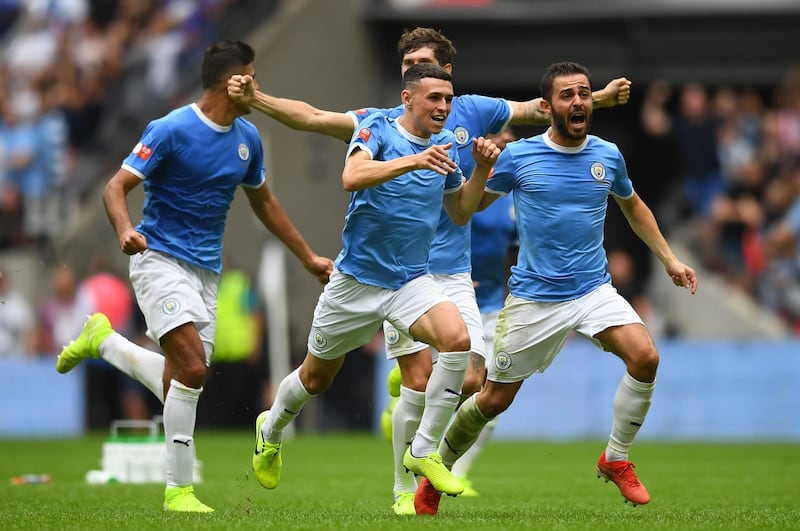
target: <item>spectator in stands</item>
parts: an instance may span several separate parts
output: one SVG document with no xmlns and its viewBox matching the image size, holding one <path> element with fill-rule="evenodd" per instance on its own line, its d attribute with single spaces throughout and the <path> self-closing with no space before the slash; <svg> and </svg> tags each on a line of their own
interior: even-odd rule
<svg viewBox="0 0 800 531">
<path fill-rule="evenodd" d="M 35 349 L 35 317 L 30 302 L 20 293 L 12 288 L 8 270 L 0 265 L 0 357 L 21 356 L 33 356 Z"/>
<path fill-rule="evenodd" d="M 50 292 L 40 304 L 37 313 L 37 342 L 36 351 L 41 355 L 57 355 L 63 346 L 69 343 L 73 337 L 79 333 L 87 314 L 92 310 L 83 302 L 79 301 L 78 294 L 78 279 L 73 267 L 67 264 L 57 264 L 51 269 L 50 280 Z"/>
<path fill-rule="evenodd" d="M 38 103 L 34 95 L 26 93 L 20 93 L 4 106 L 4 126 L 2 138 L 5 144 L 4 151 L 6 155 L 7 181 L 19 191 L 24 205 L 24 214 L 25 232 L 29 238 L 44 244 L 54 225 L 47 207 L 47 202 L 51 189 L 38 151 L 39 141 L 36 125 Z"/>
<path fill-rule="evenodd" d="M 759 280 L 760 295 L 766 304 L 783 317 L 793 326 L 795 333 L 800 334 L 800 193 L 800 159 L 791 174 L 793 196 L 795 200 L 784 216 L 769 229 L 764 238 L 764 251 L 766 262 L 764 271 Z"/>
<path fill-rule="evenodd" d="M 674 118 L 673 130 L 679 145 L 682 168 L 682 181 L 684 194 L 693 214 L 704 217 L 709 213 L 714 198 L 725 189 L 720 169 L 716 134 L 718 125 L 711 104 L 706 87 L 699 83 L 688 83 L 681 89 L 679 111 Z"/>
</svg>

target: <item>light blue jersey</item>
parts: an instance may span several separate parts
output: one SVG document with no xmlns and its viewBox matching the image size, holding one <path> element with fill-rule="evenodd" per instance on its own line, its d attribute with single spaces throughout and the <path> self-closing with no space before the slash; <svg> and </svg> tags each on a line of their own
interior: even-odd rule
<svg viewBox="0 0 800 531">
<path fill-rule="evenodd" d="M 221 272 L 223 236 L 226 219 L 236 188 L 240 185 L 257 188 L 264 183 L 263 150 L 256 126 L 241 118 L 236 118 L 231 126 L 224 127 L 214 123 L 204 115 L 195 103 L 174 110 L 167 115 L 151 122 L 146 128 L 140 141 L 124 161 L 122 167 L 143 179 L 145 194 L 142 220 L 135 229 L 147 238 L 148 248 L 159 251 L 196 266 L 217 272 Z"/>
<path fill-rule="evenodd" d="M 507 252 L 517 238 L 514 210 L 511 196 L 499 196 L 487 209 L 475 213 L 472 218 L 471 233 L 471 251 L 472 279 L 477 285 L 475 289 L 478 306 L 482 314 L 501 310 L 506 296 L 507 274 Z"/>
<path fill-rule="evenodd" d="M 429 272 L 428 261 L 430 247 L 442 207 L 443 193 L 457 192 L 462 184 L 462 173 L 458 170 L 445 177 L 431 170 L 413 170 L 381 184 L 351 193 L 349 206 L 343 231 L 343 248 L 336 260 L 336 268 L 353 277 L 361 283 L 394 290 L 411 280 Z M 351 141 L 347 156 L 357 149 L 367 151 L 373 160 L 386 161 L 422 152 L 432 145 L 453 143 L 453 134 L 446 130 L 427 139 L 413 136 L 396 121 L 380 113 L 376 113 L 364 120 Z M 458 153 L 454 145 L 448 156 L 458 163 Z"/>
<path fill-rule="evenodd" d="M 455 138 L 454 146 L 458 148 L 459 158 L 459 166 L 463 175 L 469 178 L 476 167 L 472 152 L 472 139 L 500 132 L 508 123 L 511 117 L 511 107 L 505 99 L 474 95 L 455 96 L 452 102 L 451 111 L 445 123 L 445 128 L 451 130 Z M 459 226 L 452 222 L 447 214 L 442 210 L 430 252 L 430 272 L 434 274 L 453 274 L 471 271 L 470 246 L 470 224 Z M 382 113 L 394 118 L 403 114 L 403 105 L 390 109 L 367 108 L 349 112 L 356 122 L 356 131 L 364 119 L 374 113 Z"/>
<path fill-rule="evenodd" d="M 499 157 L 486 189 L 501 194 L 513 193 L 520 245 L 517 265 L 512 268 L 509 290 L 516 297 L 533 301 L 563 301 L 575 299 L 610 281 L 605 250 L 603 246 L 603 233 L 609 193 L 624 199 L 632 197 L 634 192 L 623 158 L 616 145 L 590 134 L 579 147 L 565 147 L 554 144 L 546 134 L 509 143 Z"/>
</svg>

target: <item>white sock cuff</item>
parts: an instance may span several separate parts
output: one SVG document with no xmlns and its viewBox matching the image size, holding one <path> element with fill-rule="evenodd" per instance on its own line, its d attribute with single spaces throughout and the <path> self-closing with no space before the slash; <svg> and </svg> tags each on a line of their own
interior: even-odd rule
<svg viewBox="0 0 800 531">
<path fill-rule="evenodd" d="M 444 369 L 455 372 L 464 371 L 468 368 L 471 351 L 462 351 L 460 352 L 440 352 L 438 358 L 437 364 Z"/>
<path fill-rule="evenodd" d="M 184 385 L 175 379 L 171 379 L 170 383 L 170 387 L 167 393 L 167 396 L 180 400 L 190 402 L 196 402 L 198 401 L 203 388 L 191 388 Z"/>
<path fill-rule="evenodd" d="M 291 373 L 290 377 L 292 377 L 297 381 L 289 387 L 295 399 L 305 402 L 315 395 L 308 392 L 301 380 L 299 374 L 300 369 L 299 367 Z"/>
<path fill-rule="evenodd" d="M 656 382 L 655 380 L 652 382 L 641 382 L 635 379 L 627 372 L 623 375 L 623 381 L 627 387 L 637 392 L 646 392 L 654 390 Z"/>
<path fill-rule="evenodd" d="M 422 391 L 418 391 L 405 387 L 401 385 L 400 389 L 400 393 L 401 399 L 410 404 L 416 406 L 425 406 L 425 392 Z"/>
</svg>

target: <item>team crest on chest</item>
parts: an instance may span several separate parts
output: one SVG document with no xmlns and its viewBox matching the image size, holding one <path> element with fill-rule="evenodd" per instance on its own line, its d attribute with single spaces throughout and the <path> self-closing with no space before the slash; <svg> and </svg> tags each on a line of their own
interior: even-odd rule
<svg viewBox="0 0 800 531">
<path fill-rule="evenodd" d="M 605 177 L 606 173 L 606 169 L 604 165 L 600 162 L 593 162 L 590 168 L 590 171 L 593 178 L 598 181 L 602 181 Z"/>
<path fill-rule="evenodd" d="M 238 147 L 238 154 L 241 160 L 245 161 L 249 159 L 250 154 L 248 146 L 243 143 L 240 143 Z"/>
<path fill-rule="evenodd" d="M 462 126 L 457 126 L 453 131 L 457 144 L 462 145 L 466 144 L 469 140 L 469 133 L 467 129 Z"/>
</svg>

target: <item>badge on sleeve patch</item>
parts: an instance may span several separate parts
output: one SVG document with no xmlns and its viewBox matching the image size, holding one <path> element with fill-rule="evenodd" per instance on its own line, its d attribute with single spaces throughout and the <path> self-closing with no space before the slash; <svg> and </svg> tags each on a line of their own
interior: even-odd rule
<svg viewBox="0 0 800 531">
<path fill-rule="evenodd" d="M 143 144 L 141 142 L 137 143 L 132 152 L 140 158 L 145 161 L 149 159 L 153 151 L 150 147 Z"/>
<path fill-rule="evenodd" d="M 363 128 L 358 131 L 358 136 L 361 140 L 365 142 L 369 141 L 369 140 L 371 136 L 371 131 L 367 128 Z"/>
</svg>

